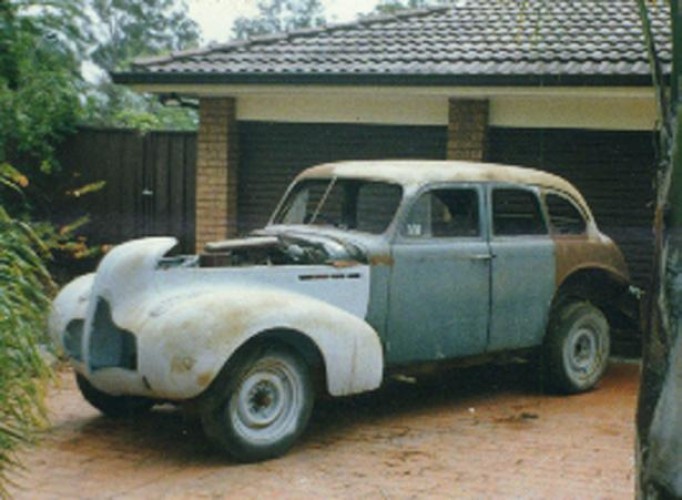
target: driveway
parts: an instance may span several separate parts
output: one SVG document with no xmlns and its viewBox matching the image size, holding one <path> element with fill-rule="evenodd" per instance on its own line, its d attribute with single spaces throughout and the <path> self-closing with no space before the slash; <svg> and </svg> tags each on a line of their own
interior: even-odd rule
<svg viewBox="0 0 682 500">
<path fill-rule="evenodd" d="M 579 498 L 626 499 L 634 497 L 634 419 L 640 367 L 632 363 L 613 363 L 598 390 L 578 396 L 558 397 L 541 394 L 535 374 L 525 365 L 495 366 L 457 370 L 416 382 L 392 382 L 376 393 L 340 400 L 318 402 L 309 429 L 292 451 L 281 459 L 251 465 L 238 464 L 214 451 L 203 435 L 198 422 L 172 407 L 162 407 L 136 420 L 112 420 L 101 416 L 81 399 L 69 370 L 60 371 L 59 384 L 50 390 L 51 425 L 37 446 L 25 449 L 19 454 L 27 469 L 13 479 L 20 484 L 10 490 L 16 498 L 365 498 Z"/>
</svg>

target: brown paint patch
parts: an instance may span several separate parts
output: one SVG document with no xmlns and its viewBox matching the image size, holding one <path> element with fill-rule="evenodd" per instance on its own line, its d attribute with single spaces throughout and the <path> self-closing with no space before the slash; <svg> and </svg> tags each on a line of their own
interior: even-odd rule
<svg viewBox="0 0 682 500">
<path fill-rule="evenodd" d="M 606 243 L 592 240 L 587 236 L 580 235 L 576 236 L 563 235 L 553 237 L 556 251 L 556 284 L 560 286 L 568 276 L 579 269 L 595 268 L 602 269 L 627 281 L 628 277 L 627 268 L 621 253 L 613 242 Z"/>
</svg>

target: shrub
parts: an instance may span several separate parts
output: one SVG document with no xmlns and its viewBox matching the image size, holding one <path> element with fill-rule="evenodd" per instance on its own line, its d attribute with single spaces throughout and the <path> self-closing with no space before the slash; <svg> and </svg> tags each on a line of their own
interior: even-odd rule
<svg viewBox="0 0 682 500">
<path fill-rule="evenodd" d="M 53 287 L 51 278 L 44 265 L 47 250 L 28 224 L 11 218 L 2 206 L 0 198 L 0 498 L 7 497 L 8 472 L 18 465 L 15 453 L 17 444 L 31 440 L 35 433 L 46 421 L 44 402 L 44 392 L 50 371 L 41 352 L 41 345 L 45 342 L 46 320 L 49 304 L 49 295 Z M 0 182 L 5 188 L 12 187 L 19 190 L 16 176 L 0 171 Z"/>
</svg>

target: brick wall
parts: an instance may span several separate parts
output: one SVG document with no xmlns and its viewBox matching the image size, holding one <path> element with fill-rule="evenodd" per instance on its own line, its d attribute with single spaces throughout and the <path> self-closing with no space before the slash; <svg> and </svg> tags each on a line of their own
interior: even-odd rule
<svg viewBox="0 0 682 500">
<path fill-rule="evenodd" d="M 203 98 L 200 102 L 200 120 L 197 144 L 196 231 L 196 243 L 197 251 L 201 251 L 207 242 L 224 239 L 236 234 L 237 200 L 237 148 L 238 140 L 236 126 L 236 99 L 229 98 Z"/>
<path fill-rule="evenodd" d="M 447 158 L 455 160 L 483 161 L 485 157 L 486 138 L 488 125 L 489 105 L 488 100 L 467 100 L 451 98 L 449 102 L 449 118 L 448 131 Z"/>
</svg>

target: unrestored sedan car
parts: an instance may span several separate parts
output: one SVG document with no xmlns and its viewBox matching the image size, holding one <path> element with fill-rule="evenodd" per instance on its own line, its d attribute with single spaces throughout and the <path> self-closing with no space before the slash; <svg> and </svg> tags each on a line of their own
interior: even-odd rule
<svg viewBox="0 0 682 500">
<path fill-rule="evenodd" d="M 377 389 L 388 376 L 464 361 L 468 363 L 521 355 L 540 360 L 546 383 L 553 389 L 568 393 L 590 390 L 600 381 L 609 357 L 610 324 L 622 324 L 629 291 L 628 271 L 620 251 L 597 227 L 583 196 L 567 181 L 545 172 L 517 167 L 461 162 L 382 161 L 333 163 L 310 168 L 296 178 L 265 228 L 245 238 L 210 243 L 199 256 L 168 256 L 177 241 L 172 238 L 147 238 L 119 245 L 104 257 L 95 273 L 78 278 L 64 288 L 54 302 L 50 328 L 55 341 L 71 359 L 83 397 L 106 414 L 115 416 L 144 411 L 163 401 L 197 407 L 207 436 L 234 457 L 245 462 L 275 457 L 287 451 L 306 427 L 316 396 L 344 396 Z"/>
</svg>

